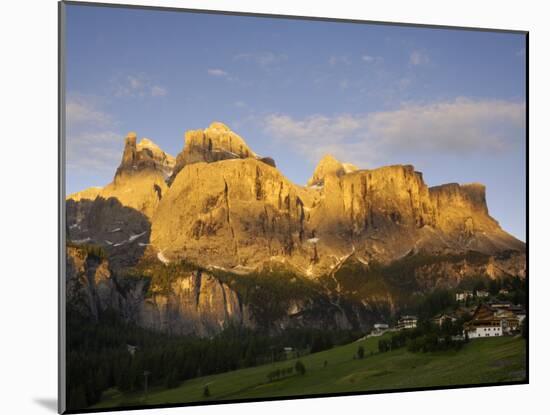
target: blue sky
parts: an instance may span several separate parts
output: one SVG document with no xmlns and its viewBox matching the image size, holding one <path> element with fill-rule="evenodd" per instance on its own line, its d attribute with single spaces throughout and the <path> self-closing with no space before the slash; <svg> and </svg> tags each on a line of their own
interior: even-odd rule
<svg viewBox="0 0 550 415">
<path fill-rule="evenodd" d="M 67 193 L 109 183 L 120 161 L 125 133 L 136 130 L 139 137 L 148 137 L 173 156 L 182 150 L 185 130 L 206 128 L 212 121 L 221 121 L 243 137 L 258 154 L 274 157 L 280 170 L 292 181 L 304 185 L 319 159 L 327 153 L 365 169 L 391 164 L 413 164 L 430 186 L 450 182 L 486 184 L 489 210 L 505 229 L 525 241 L 526 196 L 525 177 L 525 36 L 517 34 L 418 28 L 383 25 L 355 24 L 109 8 L 69 5 L 67 9 Z"/>
</svg>

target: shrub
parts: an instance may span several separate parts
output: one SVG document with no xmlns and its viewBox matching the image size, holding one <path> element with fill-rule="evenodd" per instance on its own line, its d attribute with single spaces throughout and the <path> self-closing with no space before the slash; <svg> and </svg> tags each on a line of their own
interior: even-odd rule
<svg viewBox="0 0 550 415">
<path fill-rule="evenodd" d="M 303 375 L 305 374 L 306 370 L 306 369 L 303 363 L 299 360 L 298 360 L 295 365 L 295 369 L 298 374 Z"/>
</svg>

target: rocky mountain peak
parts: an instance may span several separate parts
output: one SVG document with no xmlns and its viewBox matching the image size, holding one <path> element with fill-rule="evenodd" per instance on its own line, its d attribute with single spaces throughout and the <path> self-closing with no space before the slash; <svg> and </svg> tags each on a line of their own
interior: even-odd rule
<svg viewBox="0 0 550 415">
<path fill-rule="evenodd" d="M 274 167 L 275 163 L 270 157 L 262 158 L 257 155 L 248 145 L 244 139 L 234 132 L 226 125 L 220 122 L 215 121 L 203 130 L 190 130 L 185 133 L 185 142 L 183 151 L 177 156 L 175 170 L 168 183 L 172 183 L 176 176 L 185 166 L 196 163 L 205 162 L 210 163 L 224 160 L 254 158 Z"/>
<path fill-rule="evenodd" d="M 229 132 L 231 132 L 231 129 L 226 125 L 220 122 L 216 121 L 213 121 L 207 129 L 208 130 L 219 130 Z"/>
<path fill-rule="evenodd" d="M 309 186 L 316 186 L 323 185 L 325 177 L 330 174 L 335 175 L 339 177 L 346 174 L 346 169 L 343 163 L 339 161 L 330 154 L 326 154 L 319 162 L 314 171 L 313 175 L 310 179 L 307 184 Z M 355 166 L 348 164 L 350 166 L 356 167 Z M 350 167 L 348 167 L 349 171 Z"/>
<path fill-rule="evenodd" d="M 142 138 L 138 144 L 136 132 L 129 132 L 126 137 L 121 163 L 118 168 L 115 177 L 119 176 L 126 173 L 132 174 L 137 171 L 148 170 L 159 170 L 165 177 L 169 177 L 175 165 L 175 158 L 169 154 L 165 153 L 160 147 L 151 140 L 147 138 Z"/>
</svg>

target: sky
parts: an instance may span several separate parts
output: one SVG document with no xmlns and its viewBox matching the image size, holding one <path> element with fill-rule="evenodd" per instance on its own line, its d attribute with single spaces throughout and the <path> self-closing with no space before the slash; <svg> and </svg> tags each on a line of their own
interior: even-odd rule
<svg viewBox="0 0 550 415">
<path fill-rule="evenodd" d="M 321 157 L 327 153 L 361 168 L 374 168 L 391 164 L 413 164 L 429 186 L 452 182 L 486 184 L 489 211 L 505 230 L 525 241 L 526 225 L 525 38 L 522 34 L 240 16 L 73 5 L 68 5 L 66 41 L 67 194 L 93 186 L 109 184 L 121 159 L 125 134 L 131 131 L 148 138 L 175 157 L 183 148 L 185 130 L 204 129 L 214 121 L 221 121 L 242 137 L 257 154 L 273 157 L 282 173 L 296 184 L 305 184 Z"/>
</svg>

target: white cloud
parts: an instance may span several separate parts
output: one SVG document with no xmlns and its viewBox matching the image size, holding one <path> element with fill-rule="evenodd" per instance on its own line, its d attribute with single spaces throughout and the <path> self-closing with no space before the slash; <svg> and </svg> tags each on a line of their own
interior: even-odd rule
<svg viewBox="0 0 550 415">
<path fill-rule="evenodd" d="M 212 68 L 214 69 L 208 69 L 207 72 L 210 75 L 216 77 L 228 77 L 229 75 L 227 72 L 221 69 L 217 68 Z"/>
<path fill-rule="evenodd" d="M 167 95 L 167 91 L 166 88 L 163 87 L 158 85 L 153 85 L 151 88 L 151 95 L 154 97 L 158 97 Z"/>
<path fill-rule="evenodd" d="M 415 50 L 410 53 L 409 59 L 409 63 L 412 65 L 416 66 L 428 64 L 430 61 L 429 56 L 424 52 L 417 50 Z"/>
<path fill-rule="evenodd" d="M 131 74 L 117 77 L 112 80 L 114 96 L 119 98 L 136 97 L 161 97 L 167 95 L 167 89 L 161 85 L 153 83 L 151 79 L 143 73 Z"/>
<path fill-rule="evenodd" d="M 501 100 L 475 100 L 457 97 L 457 100 L 427 104 L 406 104 L 395 110 L 362 114 L 343 114 L 334 116 L 314 115 L 299 120 L 284 114 L 271 114 L 264 119 L 264 127 L 267 133 L 286 144 L 293 146 L 296 150 L 315 162 L 327 153 L 331 153 L 345 161 L 353 162 L 363 167 L 382 164 L 397 154 L 409 154 L 413 153 L 459 155 L 513 151 L 523 139 L 522 131 L 525 127 L 525 104 L 516 102 Z"/>
<path fill-rule="evenodd" d="M 368 63 L 379 63 L 383 62 L 383 58 L 378 56 L 364 55 L 363 55 L 361 59 L 365 62 Z"/>
</svg>

